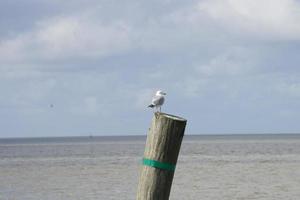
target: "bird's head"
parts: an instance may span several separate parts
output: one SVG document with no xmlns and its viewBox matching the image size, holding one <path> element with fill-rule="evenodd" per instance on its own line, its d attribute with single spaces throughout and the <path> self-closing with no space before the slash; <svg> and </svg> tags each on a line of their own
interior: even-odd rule
<svg viewBox="0 0 300 200">
<path fill-rule="evenodd" d="M 159 89 L 156 93 L 156 95 L 160 95 L 161 96 L 166 95 L 166 93 L 160 90 Z"/>
</svg>

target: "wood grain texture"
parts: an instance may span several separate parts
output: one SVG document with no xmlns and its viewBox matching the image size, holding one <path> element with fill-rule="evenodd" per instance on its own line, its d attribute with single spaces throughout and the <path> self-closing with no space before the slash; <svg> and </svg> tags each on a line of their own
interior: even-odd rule
<svg viewBox="0 0 300 200">
<path fill-rule="evenodd" d="M 154 115 L 151 126 L 148 133 L 146 145 L 145 147 L 144 158 L 154 160 L 165 163 L 176 165 L 181 144 L 186 124 L 186 120 L 180 117 L 164 113 L 157 112 Z M 175 171 L 165 170 L 143 165 L 141 167 L 138 189 L 137 196 L 137 200 L 168 200 Z"/>
</svg>

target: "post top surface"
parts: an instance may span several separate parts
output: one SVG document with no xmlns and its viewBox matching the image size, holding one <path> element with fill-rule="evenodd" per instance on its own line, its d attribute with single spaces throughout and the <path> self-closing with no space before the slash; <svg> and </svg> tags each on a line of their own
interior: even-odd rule
<svg viewBox="0 0 300 200">
<path fill-rule="evenodd" d="M 155 115 L 161 115 L 165 117 L 180 121 L 187 121 L 187 120 L 181 117 L 169 114 L 166 113 L 156 112 Z"/>
</svg>

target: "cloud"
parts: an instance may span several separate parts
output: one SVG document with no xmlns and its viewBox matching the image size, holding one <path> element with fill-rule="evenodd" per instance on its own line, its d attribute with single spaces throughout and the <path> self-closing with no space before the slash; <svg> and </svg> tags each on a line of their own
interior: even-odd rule
<svg viewBox="0 0 300 200">
<path fill-rule="evenodd" d="M 293 0 L 264 0 L 260 1 L 256 0 L 245 0 L 241 1 L 237 0 L 228 0 L 224 1 L 218 0 L 214 0 L 210 1 L 200 1 L 197 6 L 199 11 L 205 13 L 216 22 L 222 24 L 228 31 L 230 30 L 239 35 L 254 36 L 268 40 L 269 39 L 294 40 L 300 40 L 300 28 L 299 24 L 300 16 L 299 12 L 300 10 L 300 5 L 299 1 Z"/>
<path fill-rule="evenodd" d="M 92 96 L 87 96 L 82 99 L 78 100 L 80 101 L 74 99 L 71 101 L 72 103 L 70 107 L 70 112 L 76 115 L 82 116 L 80 115 L 102 116 L 106 114 L 106 115 L 108 114 L 106 109 L 105 108 L 105 104 L 99 101 L 98 97 Z"/>
<path fill-rule="evenodd" d="M 221 1 L 217 0 L 205 1 L 190 1 L 178 7 L 178 3 L 166 2 L 161 11 L 154 14 L 147 12 L 146 3 L 135 4 L 134 1 L 127 4 L 118 5 L 114 8 L 106 4 L 95 4 L 95 6 L 86 6 L 77 12 L 60 13 L 40 20 L 35 19 L 35 24 L 32 29 L 14 34 L 9 38 L 4 37 L 0 44 L 0 56 L 2 67 L 15 65 L 19 67 L 41 65 L 52 63 L 56 66 L 60 64 L 72 63 L 77 63 L 82 60 L 101 59 L 107 57 L 123 54 L 133 53 L 141 51 L 151 53 L 155 52 L 167 55 L 181 53 L 187 49 L 193 50 L 206 49 L 205 53 L 218 54 L 229 47 L 257 39 L 261 40 L 299 40 L 300 30 L 298 25 L 300 4 L 294 0 L 274 1 L 265 0 L 261 1 L 239 1 L 233 0 Z M 76 10 L 80 8 L 80 0 L 72 7 Z M 107 11 L 112 12 L 110 16 Z M 121 9 L 124 5 L 126 9 Z M 131 3 L 134 7 L 130 7 Z"/>
<path fill-rule="evenodd" d="M 58 1 L 44 1 L 36 4 L 35 0 L 27 5 L 28 10 L 34 5 L 44 10 L 23 18 L 16 13 L 1 13 L 4 17 L 20 23 L 0 31 L 0 116 L 2 123 L 8 122 L 8 115 L 19 120 L 25 129 L 19 131 L 30 135 L 32 130 L 28 124 L 35 124 L 39 132 L 44 132 L 45 127 L 49 127 L 49 135 L 54 122 L 59 125 L 56 131 L 60 134 L 79 130 L 84 131 L 91 127 L 99 133 L 107 134 L 114 133 L 126 134 L 133 129 L 138 133 L 142 133 L 152 113 L 146 108 L 155 90 L 162 89 L 168 93 L 164 110 L 183 115 L 191 121 L 189 126 L 192 133 L 207 132 L 217 132 L 249 128 L 249 121 L 253 120 L 252 126 L 257 125 L 257 130 L 276 130 L 272 125 L 272 120 L 280 119 L 276 113 L 280 111 L 285 120 L 298 117 L 299 110 L 299 42 L 299 3 L 293 0 L 257 1 L 218 0 L 158 1 L 150 3 L 146 1 L 95 1 L 88 3 L 78 0 L 71 3 L 62 3 Z M 215 126 L 216 119 L 220 126 Z M 293 127 L 299 127 L 298 122 Z"/>
<path fill-rule="evenodd" d="M 272 84 L 274 92 L 276 92 L 280 94 L 289 98 L 289 99 L 293 99 L 298 100 L 298 99 L 300 96 L 300 81 L 295 75 L 291 75 L 284 77 L 278 77 L 278 74 L 277 76 L 273 84 Z"/>
<path fill-rule="evenodd" d="M 129 48 L 131 42 L 129 36 L 130 29 L 125 23 L 121 21 L 109 24 L 105 24 L 101 22 L 92 21 L 83 17 L 57 17 L 39 22 L 34 29 L 11 39 L 4 40 L 0 44 L 0 57 L 2 61 L 1 66 L 15 64 L 19 66 L 23 63 L 30 63 L 34 65 L 37 63 L 41 63 L 73 59 L 77 60 L 78 57 L 89 58 L 99 58 L 121 52 Z"/>
<path fill-rule="evenodd" d="M 130 28 L 122 21 L 106 25 L 100 22 L 93 22 L 84 18 L 62 18 L 51 20 L 48 22 L 42 22 L 40 25 L 40 29 L 37 33 L 37 39 L 44 47 L 50 55 L 54 55 L 55 58 L 63 53 L 67 54 L 67 57 L 72 56 L 85 56 L 89 57 L 98 56 L 102 56 L 117 52 L 126 49 L 130 46 L 129 35 Z"/>
</svg>

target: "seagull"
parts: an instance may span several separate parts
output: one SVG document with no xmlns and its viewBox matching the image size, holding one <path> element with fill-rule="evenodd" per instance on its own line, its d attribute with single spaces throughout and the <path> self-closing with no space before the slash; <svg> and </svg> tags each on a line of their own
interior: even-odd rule
<svg viewBox="0 0 300 200">
<path fill-rule="evenodd" d="M 154 106 L 157 110 L 159 107 L 159 112 L 161 112 L 161 106 L 163 105 L 164 101 L 164 95 L 166 95 L 166 93 L 165 93 L 160 90 L 158 90 L 155 95 L 152 99 L 152 103 L 147 107 L 154 108 Z"/>
</svg>

